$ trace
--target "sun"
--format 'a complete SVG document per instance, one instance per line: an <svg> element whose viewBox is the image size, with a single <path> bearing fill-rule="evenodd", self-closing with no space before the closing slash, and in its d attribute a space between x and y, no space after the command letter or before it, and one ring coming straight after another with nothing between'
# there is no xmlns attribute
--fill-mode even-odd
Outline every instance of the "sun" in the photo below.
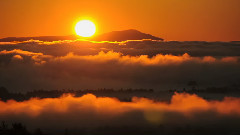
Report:
<svg viewBox="0 0 240 135"><path fill-rule="evenodd" d="M94 23L92 21L88 20L82 20L78 22L75 27L75 31L77 35L84 37L90 37L94 35L96 31L96 27Z"/></svg>

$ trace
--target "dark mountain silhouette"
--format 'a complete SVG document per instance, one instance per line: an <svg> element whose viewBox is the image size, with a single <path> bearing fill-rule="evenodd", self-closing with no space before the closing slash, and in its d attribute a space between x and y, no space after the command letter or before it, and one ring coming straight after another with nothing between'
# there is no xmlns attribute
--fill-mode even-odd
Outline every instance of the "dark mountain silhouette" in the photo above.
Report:
<svg viewBox="0 0 240 135"><path fill-rule="evenodd" d="M149 34L143 33L137 30L131 29L127 30L121 31L114 31L100 35L95 37L94 40L99 41L118 41L135 40L147 39L158 40L163 40L162 38L156 37Z"/></svg>
<svg viewBox="0 0 240 135"><path fill-rule="evenodd" d="M78 39L77 36L76 36L70 35L72 36L47 36L31 37L9 37L0 39L0 42L5 42L20 41L34 40L47 41L51 41L66 40L73 40Z"/></svg>
<svg viewBox="0 0 240 135"><path fill-rule="evenodd" d="M115 31L107 33L90 38L88 38L89 40L98 41L118 41L135 40L147 39L158 40L163 40L162 38L156 37L149 34L143 33L137 30L131 29L129 30L119 31ZM75 35L71 35L69 36L48 36L30 37L9 37L0 39L0 42L4 42L19 41L33 40L48 41L68 40L73 40L81 38L81 37Z"/></svg>

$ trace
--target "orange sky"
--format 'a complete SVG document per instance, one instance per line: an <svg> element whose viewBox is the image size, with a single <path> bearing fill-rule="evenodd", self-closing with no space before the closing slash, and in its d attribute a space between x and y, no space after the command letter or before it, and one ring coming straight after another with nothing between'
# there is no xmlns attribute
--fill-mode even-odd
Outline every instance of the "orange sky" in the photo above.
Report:
<svg viewBox="0 0 240 135"><path fill-rule="evenodd" d="M167 40L196 40L221 41L240 40L240 0L85 0L87 1L81 0L0 0L0 38L12 36L46 36L51 35L55 36L60 35L68 35L75 34L73 30L73 26L76 20L83 18L91 18L97 25L98 29L97 34L99 34L116 30L135 29L161 37Z"/></svg>

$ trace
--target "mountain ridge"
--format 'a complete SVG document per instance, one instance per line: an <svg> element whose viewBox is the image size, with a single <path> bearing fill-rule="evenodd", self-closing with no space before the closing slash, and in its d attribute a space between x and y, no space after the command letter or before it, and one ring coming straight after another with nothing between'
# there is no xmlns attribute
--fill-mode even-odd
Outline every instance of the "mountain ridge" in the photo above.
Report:
<svg viewBox="0 0 240 135"><path fill-rule="evenodd" d="M154 36L150 34L144 33L134 29L127 29L129 30L118 31L114 31L102 34L92 39L99 41L118 41L135 40L139 40L146 39L159 40L163 41L164 39Z"/></svg>
<svg viewBox="0 0 240 135"><path fill-rule="evenodd" d="M159 40L163 41L164 39L154 36L150 34L144 33L134 29L127 29L129 30L118 31L114 31L106 33L99 35L93 36L95 37L87 38L88 39L94 41L118 41L135 40L150 39L155 40ZM75 35L72 35L68 36L46 36L28 37L8 37L0 39L0 42L5 42L20 41L24 41L33 39L34 40L47 41L51 41L68 40L72 40L81 39L81 38Z"/></svg>

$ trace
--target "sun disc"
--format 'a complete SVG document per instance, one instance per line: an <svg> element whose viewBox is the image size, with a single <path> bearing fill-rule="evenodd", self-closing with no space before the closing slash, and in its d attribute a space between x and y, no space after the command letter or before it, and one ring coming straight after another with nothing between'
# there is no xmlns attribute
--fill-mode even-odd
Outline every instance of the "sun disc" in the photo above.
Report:
<svg viewBox="0 0 240 135"><path fill-rule="evenodd" d="M76 34L83 37L89 37L95 34L96 31L96 27L94 23L88 20L84 20L80 21L76 24L75 29Z"/></svg>

